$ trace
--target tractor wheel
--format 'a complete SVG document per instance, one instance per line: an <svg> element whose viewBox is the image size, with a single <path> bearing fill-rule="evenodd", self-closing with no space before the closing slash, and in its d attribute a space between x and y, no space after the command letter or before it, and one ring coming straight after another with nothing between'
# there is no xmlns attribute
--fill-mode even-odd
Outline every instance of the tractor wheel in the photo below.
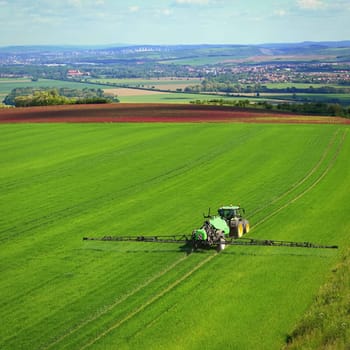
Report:
<svg viewBox="0 0 350 350"><path fill-rule="evenodd" d="M248 222L245 224L244 231L244 233L249 233L250 229L250 226Z"/></svg>
<svg viewBox="0 0 350 350"><path fill-rule="evenodd" d="M242 223L238 223L236 230L237 230L237 237L240 238L243 236L243 231L244 231Z"/></svg>

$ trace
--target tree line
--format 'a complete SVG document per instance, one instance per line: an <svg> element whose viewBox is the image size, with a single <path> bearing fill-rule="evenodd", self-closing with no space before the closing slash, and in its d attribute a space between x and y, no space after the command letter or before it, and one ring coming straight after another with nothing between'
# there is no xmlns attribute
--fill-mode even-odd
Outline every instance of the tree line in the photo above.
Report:
<svg viewBox="0 0 350 350"><path fill-rule="evenodd" d="M311 85L305 88L289 87L282 87L270 88L260 83L255 84L251 85L246 85L231 81L227 79L220 77L215 77L211 78L202 80L201 84L189 86L185 88L184 92L192 92L196 93L205 92L237 93L302 93L325 94L345 94L350 93L350 87L341 87L325 86L315 87Z"/></svg>
<svg viewBox="0 0 350 350"><path fill-rule="evenodd" d="M320 102L302 103L286 103L272 104L266 101L256 102L258 103L252 103L248 100L242 100L234 101L236 100L218 99L213 99L209 100L197 100L189 102L195 104L211 105L224 106L229 106L243 108L273 110L296 113L296 114L309 115L332 116L338 116L343 117L350 118L350 107L345 107L338 104L329 104Z"/></svg>
<svg viewBox="0 0 350 350"><path fill-rule="evenodd" d="M11 105L17 107L42 106L53 105L80 104L103 104L105 103L120 102L116 97L105 96L103 90L99 89L78 89L62 88L58 89L52 88L32 88L28 87L26 88L16 88L12 90L10 94L6 96L3 102L7 105Z"/></svg>

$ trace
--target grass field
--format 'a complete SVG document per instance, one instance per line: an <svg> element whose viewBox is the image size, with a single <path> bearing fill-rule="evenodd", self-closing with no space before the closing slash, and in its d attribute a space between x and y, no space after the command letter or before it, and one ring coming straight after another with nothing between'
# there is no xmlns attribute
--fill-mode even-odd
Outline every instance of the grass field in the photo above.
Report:
<svg viewBox="0 0 350 350"><path fill-rule="evenodd" d="M0 349L279 349L307 309L342 253L348 245L350 194L347 190L350 180L348 127L333 125L203 124L50 124L1 125L0 188L0 230L1 304ZM220 254L210 251L187 255L180 246L144 243L83 242L82 236L161 234L189 233L203 223L202 212L230 203L241 203L252 225L250 237L302 241L340 245L340 251L315 249L259 247L230 247Z"/></svg>
<svg viewBox="0 0 350 350"><path fill-rule="evenodd" d="M290 88L294 87L298 89L307 89L311 86L314 88L320 88L326 86L328 87L341 88L347 87L343 85L324 83L297 83L291 82L281 83L277 82L279 83L272 83L262 84L265 86L270 89L285 89L289 87Z"/></svg>
<svg viewBox="0 0 350 350"><path fill-rule="evenodd" d="M247 98L229 97L221 95L209 94L199 94L177 93L158 93L154 92L153 94L144 94L142 90L139 90L140 94L136 95L129 96L125 95L117 95L121 103L172 103L170 104L178 103L182 104L185 103L189 103L196 100L203 101L201 100L219 99L223 98L226 100L232 100L236 101L242 99L247 100Z"/></svg>
<svg viewBox="0 0 350 350"><path fill-rule="evenodd" d="M120 85L124 85L134 87L152 88L166 90L176 91L176 89L183 89L188 86L201 84L201 79L197 78L198 79L192 78L178 78L170 78L148 79L133 78L127 79L116 79L111 78L105 79L91 79L92 81L100 83L112 83Z"/></svg>
<svg viewBox="0 0 350 350"><path fill-rule="evenodd" d="M276 93L278 94L261 94L262 97L267 97L272 98L276 100L298 101L307 102L314 102L333 103L337 103L346 106L350 106L350 94L315 94L301 93L297 93L295 98L293 94L284 93L282 94Z"/></svg>

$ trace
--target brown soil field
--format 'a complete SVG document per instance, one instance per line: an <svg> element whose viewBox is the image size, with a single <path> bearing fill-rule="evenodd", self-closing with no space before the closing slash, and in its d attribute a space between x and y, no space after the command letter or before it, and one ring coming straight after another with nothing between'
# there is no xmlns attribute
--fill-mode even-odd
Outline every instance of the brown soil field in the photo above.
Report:
<svg viewBox="0 0 350 350"><path fill-rule="evenodd" d="M223 107L183 104L184 105L162 104L107 104L103 105L74 105L18 108L0 109L0 123L65 123L134 122L227 122L256 123L282 123L323 124L350 124L350 119L335 117L306 116L270 111L260 111L239 109L235 109L228 107Z"/></svg>

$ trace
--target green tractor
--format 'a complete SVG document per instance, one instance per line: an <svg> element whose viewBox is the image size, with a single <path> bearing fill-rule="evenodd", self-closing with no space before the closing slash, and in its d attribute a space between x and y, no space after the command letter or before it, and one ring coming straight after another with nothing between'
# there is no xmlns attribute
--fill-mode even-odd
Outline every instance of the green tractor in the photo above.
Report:
<svg viewBox="0 0 350 350"><path fill-rule="evenodd" d="M264 239L242 238L243 234L248 233L250 229L249 221L244 218L245 210L239 206L224 206L218 209L218 215L210 215L210 208L208 215L203 215L205 220L201 228L194 230L191 235L187 234L177 235L147 236L149 235L129 236L114 236L106 235L102 237L83 237L83 240L92 241L138 242L185 244L185 247L190 248L190 252L196 251L201 248L216 248L220 253L227 245L236 246L271 246L309 248L326 248L335 249L339 247L335 245L321 245L308 242L278 241L280 240Z"/></svg>
<svg viewBox="0 0 350 350"><path fill-rule="evenodd" d="M201 228L197 229L192 232L192 242L194 249L216 245L217 245L219 251L223 250L226 246L225 241L228 238L241 238L244 234L249 232L250 228L249 221L243 217L245 210L239 206L232 206L224 206L218 209L218 215L214 216L210 215L210 208L208 215L204 216L206 219Z"/></svg>

